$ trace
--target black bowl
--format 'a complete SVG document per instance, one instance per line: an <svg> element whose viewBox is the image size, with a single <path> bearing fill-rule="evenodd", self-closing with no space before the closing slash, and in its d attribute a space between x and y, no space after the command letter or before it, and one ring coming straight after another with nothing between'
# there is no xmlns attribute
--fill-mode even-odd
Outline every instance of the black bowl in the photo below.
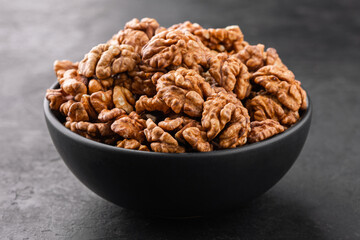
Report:
<svg viewBox="0 0 360 240"><path fill-rule="evenodd" d="M191 153L173 154L137 151L119 148L89 140L72 132L64 127L48 106L48 101L44 99L44 109L47 126L54 144L66 164L79 180L98 195L122 207L139 211L149 214L167 217L179 217L200 216L232 210L241 206L264 193L280 180L292 165L298 156L304 144L310 127L312 107L310 99L308 97L308 109L301 114L301 119L294 125L284 132L264 141L240 147L235 149L221 150L204 153ZM59 88L58 84L54 84L51 88Z"/></svg>

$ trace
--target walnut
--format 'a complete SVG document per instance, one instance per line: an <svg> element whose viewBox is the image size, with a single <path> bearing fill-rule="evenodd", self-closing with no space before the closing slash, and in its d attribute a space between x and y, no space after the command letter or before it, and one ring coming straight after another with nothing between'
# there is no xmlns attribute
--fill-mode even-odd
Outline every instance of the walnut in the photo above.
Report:
<svg viewBox="0 0 360 240"><path fill-rule="evenodd" d="M202 30L203 29L200 25L196 23L191 23L190 21L186 21L183 23L175 24L168 28L168 30L176 30L187 31L193 34L198 30Z"/></svg>
<svg viewBox="0 0 360 240"><path fill-rule="evenodd" d="M212 151L212 145L207 141L206 132L204 131L200 131L200 129L196 127L187 127L182 133L184 139L195 149L200 152L205 152Z"/></svg>
<svg viewBox="0 0 360 240"><path fill-rule="evenodd" d="M243 99L249 95L251 89L251 85L249 80L251 76L247 70L247 68L240 60L233 56L229 56L224 53L223 54L219 54L209 60L210 67L208 71L210 76L212 76L219 86L223 87L226 91L234 91L236 95L237 95L239 99Z"/></svg>
<svg viewBox="0 0 360 240"><path fill-rule="evenodd" d="M77 81L74 79L68 79L68 80L64 82L61 86L61 89L66 93L73 96L80 96L80 99L82 95L87 93L87 89L85 85L81 82Z"/></svg>
<svg viewBox="0 0 360 240"><path fill-rule="evenodd" d="M136 73L137 74L132 75L133 79L132 86L132 90L134 94L142 95L153 96L156 94L156 88L151 79L152 78L146 79L142 79L143 76L137 72ZM129 75L133 73L135 73L134 72L130 73L129 74Z"/></svg>
<svg viewBox="0 0 360 240"><path fill-rule="evenodd" d="M238 52L235 56L241 60L241 62L245 64L249 70L250 71L255 71L264 66L264 61L266 57L266 55L264 52L264 45L262 44L258 44L256 45L251 45L245 46L245 48Z"/></svg>
<svg viewBox="0 0 360 240"><path fill-rule="evenodd" d="M115 86L113 90L113 101L115 106L120 109L124 109L127 113L129 113L133 111L133 105L135 104L135 100L133 95L127 88L118 86Z"/></svg>
<svg viewBox="0 0 360 240"><path fill-rule="evenodd" d="M135 66L139 61L140 59L138 54L134 52L134 48L132 46L123 44L124 45L118 45L100 44L92 49L79 64L79 73L87 77L91 77L95 76L99 79L106 79L110 77L114 74L133 70Z"/></svg>
<svg viewBox="0 0 360 240"><path fill-rule="evenodd" d="M72 100L68 100L70 101L64 102L64 103L60 105L59 112L64 116L68 116L68 114L70 107L73 103L74 103L76 102Z"/></svg>
<svg viewBox="0 0 360 240"><path fill-rule="evenodd" d="M168 113L170 109L163 100L162 100L156 96L152 98L148 98L147 96L143 95L138 100L135 105L135 108L137 113L141 113L145 111L151 111L149 112L156 111L160 111L164 113Z"/></svg>
<svg viewBox="0 0 360 240"><path fill-rule="evenodd" d="M258 142L271 137L284 131L285 129L280 123L271 119L266 119L268 120L258 121L254 121L250 123L251 129L251 131L248 136L248 142L251 143Z"/></svg>
<svg viewBox="0 0 360 240"><path fill-rule="evenodd" d="M226 112L227 110L230 116L230 111L232 114L232 118L229 122L224 130L220 133L219 138L219 148L234 148L238 146L244 145L247 141L247 136L250 130L250 118L247 109L243 107L237 107L233 104L227 104L223 109L225 113L223 115L226 120Z"/></svg>
<svg viewBox="0 0 360 240"><path fill-rule="evenodd" d="M281 68L285 70L285 71L289 69L282 63L282 62L278 54L277 53L276 49L272 48L268 48L266 51L266 56L265 65L273 65L277 67L277 68Z"/></svg>
<svg viewBox="0 0 360 240"><path fill-rule="evenodd" d="M164 75L160 77L157 81L156 87L158 92L154 98L161 100L176 113L184 112L186 114L193 117L199 117L201 116L204 100L213 93L213 91L208 83L197 73L193 70L183 68L179 68L179 69L175 71L171 71ZM136 111L139 111L138 107Z"/></svg>
<svg viewBox="0 0 360 240"><path fill-rule="evenodd" d="M100 91L106 91L110 89L113 86L114 80L113 78L110 78L106 79L101 79L103 80L95 79L91 79L89 82L88 87L88 91L90 95L93 93Z"/></svg>
<svg viewBox="0 0 360 240"><path fill-rule="evenodd" d="M152 150L156 152L175 153L180 153L185 152L185 148L181 146L179 146L178 142L167 132L166 132L161 128L154 123L150 118L146 122L146 128L144 131L147 141L152 144L150 144Z"/></svg>
<svg viewBox="0 0 360 240"><path fill-rule="evenodd" d="M114 108L110 110L106 109L103 109L98 116L98 119L102 122L108 122L115 119L126 115L126 112L122 109L116 108Z"/></svg>
<svg viewBox="0 0 360 240"><path fill-rule="evenodd" d="M69 114L67 114L71 122L89 121L89 118L88 113L87 113L83 104L79 102L74 102L69 108L68 113Z"/></svg>
<svg viewBox="0 0 360 240"><path fill-rule="evenodd" d="M295 77L292 71L291 71L286 68L281 67L278 65L268 65L261 68L254 73L253 72L253 77L261 76L266 75L273 75L280 79L280 80L289 82L290 83L295 81Z"/></svg>
<svg viewBox="0 0 360 240"><path fill-rule="evenodd" d="M134 139L125 139L117 142L117 147L129 149L144 151L150 151L146 145L143 145L138 141Z"/></svg>
<svg viewBox="0 0 360 240"><path fill-rule="evenodd" d="M68 95L61 89L47 89L46 95L46 99L50 102L49 105L50 109L59 111L61 105L69 100L73 99L73 96L69 95Z"/></svg>
<svg viewBox="0 0 360 240"><path fill-rule="evenodd" d="M272 75L265 75L263 76L259 76L254 78L254 83L261 85L266 91L268 93L276 96L280 103L289 109L293 111L297 111L301 108L306 110L306 95L305 91L301 87L298 81L289 82L285 81L280 81L276 76Z"/></svg>
<svg viewBox="0 0 360 240"><path fill-rule="evenodd" d="M145 139L144 132L145 124L145 120L141 119L139 115L135 112L131 112L128 116L125 115L121 117L117 120L112 123L111 127L112 131L124 138L133 139L135 139L139 141L139 142L143 142Z"/></svg>
<svg viewBox="0 0 360 240"><path fill-rule="evenodd" d="M186 143L187 141L184 139L183 134L183 133L187 128L194 127L201 129L201 131L204 131L203 127L201 125L198 121L191 118L190 118L183 116L178 117L184 120L183 121L182 125L181 125L175 130L177 131L174 136L178 141L182 143Z"/></svg>
<svg viewBox="0 0 360 240"><path fill-rule="evenodd" d="M132 82L131 83L131 89L133 93L140 95L144 95L144 94L150 97L155 95L156 93L156 89L155 85L153 81L153 76L154 78L155 76L154 81L162 75L164 70L152 68L143 64L139 64L134 70L129 72L128 74L131 78Z"/></svg>
<svg viewBox="0 0 360 240"><path fill-rule="evenodd" d="M175 118L171 118L167 117L162 121L158 123L158 126L165 130L166 131L172 131L178 128L183 125L184 119L180 117Z"/></svg>
<svg viewBox="0 0 360 240"><path fill-rule="evenodd" d="M90 95L90 102L93 107L97 113L99 113L104 109L108 109L112 107L113 106L112 97L112 90L109 90L105 92L103 91L99 91L94 93Z"/></svg>
<svg viewBox="0 0 360 240"><path fill-rule="evenodd" d="M82 95L80 102L82 103L85 109L88 114L89 118L93 120L97 119L97 113L92 106L90 102L90 96L86 94Z"/></svg>
<svg viewBox="0 0 360 240"><path fill-rule="evenodd" d="M301 86L301 82L297 80L295 80L295 81L299 87L302 99L301 103L302 101L302 103L300 107L301 110L306 110L307 108L307 96L306 92Z"/></svg>
<svg viewBox="0 0 360 240"><path fill-rule="evenodd" d="M246 107L250 114L252 120L257 121L262 121L268 119L272 119L279 122L283 125L291 125L295 123L299 119L299 115L297 111L292 111L286 108L287 107L282 107L281 103L274 97L269 95L259 95L246 102Z"/></svg>
<svg viewBox="0 0 360 240"><path fill-rule="evenodd" d="M73 69L68 69L70 70L65 71L62 78L59 81L61 88L65 93L69 95L76 96L78 95L77 100L79 100L80 99L82 95L87 93L87 89L86 85L88 80L84 77L78 74L77 70Z"/></svg>
<svg viewBox="0 0 360 240"><path fill-rule="evenodd" d="M199 29L194 31L194 35L200 38L204 45L213 50L220 52L237 52L244 48L244 44L243 39L243 35L239 27L240 26L229 26L225 28L221 28L215 29L212 28L208 29Z"/></svg>
<svg viewBox="0 0 360 240"><path fill-rule="evenodd" d="M155 19L149 18L144 18L139 21L139 20L135 18L125 24L125 29L130 29L137 30L145 32L148 37L148 39L150 39L155 35L155 31L159 28L159 24Z"/></svg>
<svg viewBox="0 0 360 240"><path fill-rule="evenodd" d="M139 95L146 95L150 97L154 96L156 93L156 88L153 82L152 83L152 79L155 75L162 74L159 72L152 72L153 69L150 67L146 67L143 65L137 65L134 70L127 73L123 73L116 76L114 84L115 85L127 88L128 90L134 94Z"/></svg>
<svg viewBox="0 0 360 240"><path fill-rule="evenodd" d="M198 68L198 64L206 66L207 62L207 51L205 47L200 40L189 32L182 32L178 30L171 31L167 30L156 35L143 47L142 52L142 59L144 63L154 68L165 68L171 65L178 66L182 64L186 65L189 68Z"/></svg>
<svg viewBox="0 0 360 240"><path fill-rule="evenodd" d="M203 127L207 132L207 136L209 140L213 139L222 131L223 131L220 135L220 147L225 148L235 147L246 143L246 139L250 124L249 116L247 111L242 105L239 99L236 98L236 96L230 93L219 92L210 96L204 104L204 109L201 122Z"/></svg>
<svg viewBox="0 0 360 240"><path fill-rule="evenodd" d="M93 123L81 121L79 122L73 122L69 121L65 123L65 126L70 129L70 130L90 139L96 140L100 142L101 138L113 136L114 133L111 131L109 123Z"/></svg>
<svg viewBox="0 0 360 240"><path fill-rule="evenodd" d="M141 50L146 43L148 43L149 39L145 32L136 30L128 29L124 29L126 30L121 30L117 35L112 38L116 38L115 43L120 45L123 44L129 45L133 47L135 52L139 54L141 53Z"/></svg>
<svg viewBox="0 0 360 240"><path fill-rule="evenodd" d="M54 70L56 74L58 80L59 80L64 77L63 76L66 71L72 69L77 70L78 68L78 62L76 62L74 63L68 60L61 60L63 61L56 60L54 63Z"/></svg>

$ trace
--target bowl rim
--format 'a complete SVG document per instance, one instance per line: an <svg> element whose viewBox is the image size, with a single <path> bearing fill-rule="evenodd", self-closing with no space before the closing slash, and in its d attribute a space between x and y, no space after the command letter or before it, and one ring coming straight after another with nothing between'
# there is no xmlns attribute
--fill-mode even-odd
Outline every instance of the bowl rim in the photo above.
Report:
<svg viewBox="0 0 360 240"><path fill-rule="evenodd" d="M88 139L80 135L73 132L64 126L58 119L50 108L48 101L45 96L43 101L44 107L44 113L45 117L52 125L55 129L68 137L91 147L104 150L115 151L122 153L137 155L139 157L153 155L153 157L179 157L183 158L202 157L206 158L207 157L223 156L233 154L239 154L243 152L250 151L268 145L275 143L288 136L293 134L303 127L307 122L311 120L312 110L312 103L309 96L307 90L307 109L303 113L298 122L297 122L289 128L283 132L272 137L259 142L254 143L245 145L237 148L217 150L208 152L196 152L174 153L166 153L141 151L137 150L121 148L103 143L97 142L93 140ZM60 83L56 82L48 89L58 89Z"/></svg>

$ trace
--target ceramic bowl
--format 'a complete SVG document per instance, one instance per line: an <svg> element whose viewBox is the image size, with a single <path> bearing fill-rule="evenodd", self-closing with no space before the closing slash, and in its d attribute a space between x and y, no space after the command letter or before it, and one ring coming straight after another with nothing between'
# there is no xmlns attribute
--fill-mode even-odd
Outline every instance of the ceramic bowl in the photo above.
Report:
<svg viewBox="0 0 360 240"><path fill-rule="evenodd" d="M92 141L72 132L64 126L50 109L48 105L48 101L44 98L44 112L48 129L55 146L65 163L77 178L90 189L101 197L122 207L149 214L167 217L184 217L209 215L234 210L264 193L277 183L285 174L297 158L306 140L310 126L312 109L310 98L308 98L308 109L301 113L301 119L295 124L284 132L264 141L243 146L238 148L202 153L191 153L173 154L137 151L120 148ZM54 84L51 88L59 88L58 84Z"/></svg>

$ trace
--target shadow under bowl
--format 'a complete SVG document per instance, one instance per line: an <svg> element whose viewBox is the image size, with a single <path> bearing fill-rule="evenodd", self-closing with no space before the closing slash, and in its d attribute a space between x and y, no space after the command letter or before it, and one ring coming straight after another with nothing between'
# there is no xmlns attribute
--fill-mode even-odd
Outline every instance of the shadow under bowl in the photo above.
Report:
<svg viewBox="0 0 360 240"><path fill-rule="evenodd" d="M184 217L209 215L228 211L238 208L264 193L277 183L287 172L299 155L307 137L311 122L312 108L310 98L308 98L308 109L302 113L299 121L284 132L264 141L239 147L234 149L220 150L204 153L191 153L173 154L167 153L145 152L120 148L92 141L72 132L64 126L50 109L48 101L44 98L44 110L46 122L50 135L57 150L66 164L76 177L91 190L105 199L122 207L153 215L168 217ZM56 82L51 88L55 89L60 87Z"/></svg>

